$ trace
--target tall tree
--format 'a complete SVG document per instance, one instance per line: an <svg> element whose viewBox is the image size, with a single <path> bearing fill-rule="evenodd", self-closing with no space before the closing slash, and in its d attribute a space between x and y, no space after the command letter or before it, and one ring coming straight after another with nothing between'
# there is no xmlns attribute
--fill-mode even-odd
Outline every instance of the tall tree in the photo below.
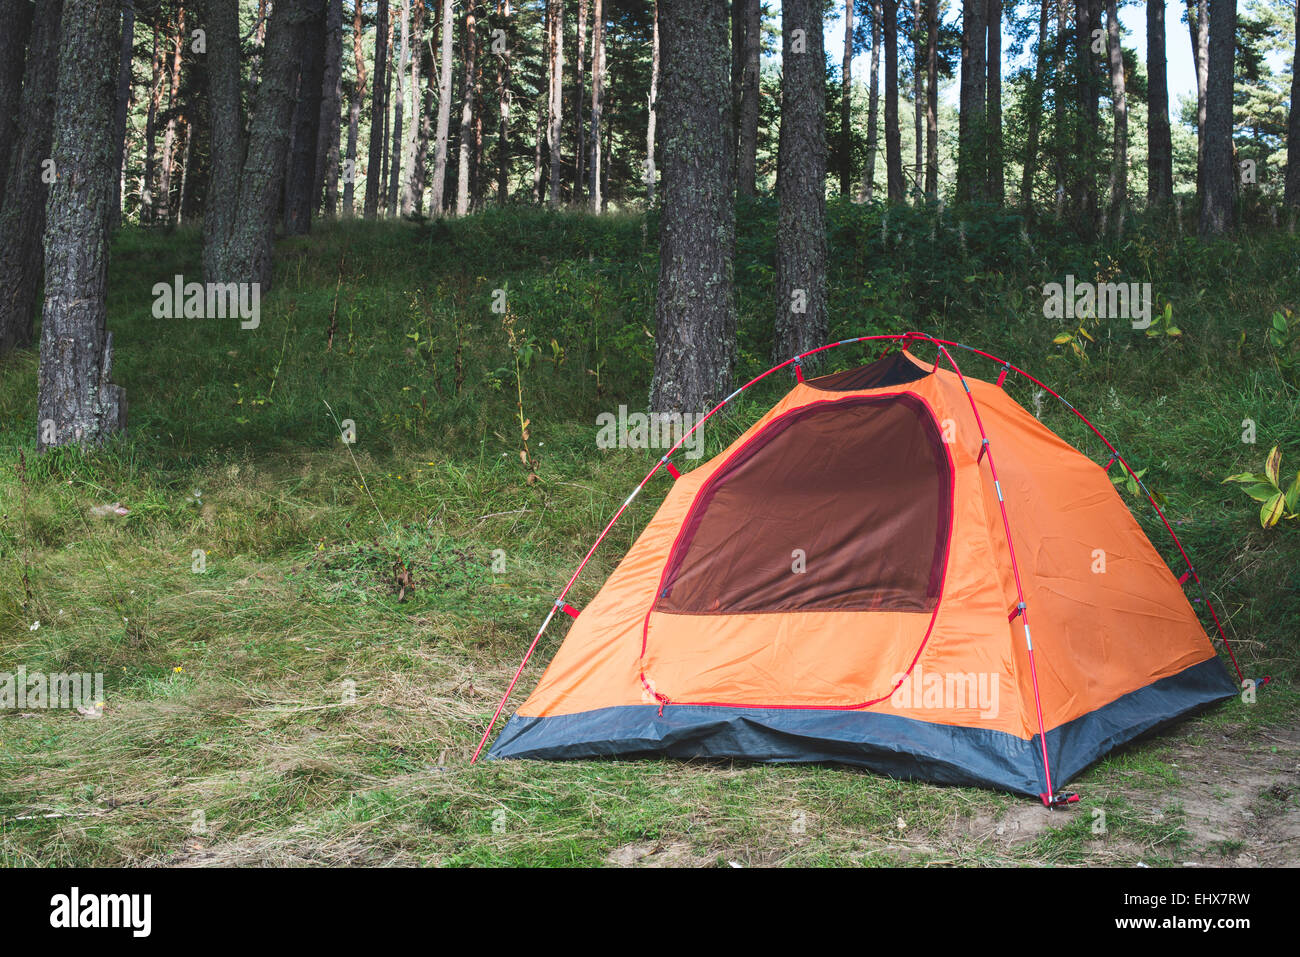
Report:
<svg viewBox="0 0 1300 957"><path fill-rule="evenodd" d="M863 177L862 198L868 202L872 201L874 193L876 161L878 151L879 79L881 25L883 17L882 0L870 0L870 14L871 58L869 75L867 140L867 159Z"/></svg>
<svg viewBox="0 0 1300 957"><path fill-rule="evenodd" d="M387 41L389 30L389 0L378 0L376 20L376 30L373 87L370 123L369 149L364 206L364 216L368 219L376 219L379 210L381 189L384 183L385 118L388 106L386 99Z"/></svg>
<svg viewBox="0 0 1300 957"><path fill-rule="evenodd" d="M209 124L212 145L209 163L209 180L203 220L203 270L207 282L222 282L227 274L226 262L227 248L238 209L241 174L245 157L244 125L241 113L238 0L206 0L202 13L208 48L206 56L209 84Z"/></svg>
<svg viewBox="0 0 1300 957"><path fill-rule="evenodd" d="M426 113L421 77L424 49L424 33L425 5L424 0L415 0L411 11L410 20L409 84L411 104L411 115L406 134L402 166L406 174L402 180L399 208L403 216L409 216L422 206L422 196L424 188L424 155L416 156L420 149L420 140Z"/></svg>
<svg viewBox="0 0 1300 957"><path fill-rule="evenodd" d="M925 193L932 198L938 196L938 88L939 0L926 0L926 70L927 74L926 137L926 158Z"/></svg>
<svg viewBox="0 0 1300 957"><path fill-rule="evenodd" d="M842 83L840 109L840 195L846 197L850 194L852 175L852 153L851 104L853 39L854 33L854 8L855 0L844 0L844 45L841 63L841 75Z"/></svg>
<svg viewBox="0 0 1300 957"><path fill-rule="evenodd" d="M659 0L662 53L663 204L660 226L660 267L656 301L655 361L649 404L653 412L698 411L727 391L736 344L736 319L733 302L734 210L729 172L731 111L729 85L727 6L724 0Z"/></svg>
<svg viewBox="0 0 1300 957"><path fill-rule="evenodd" d="M1148 203L1153 206L1171 203L1173 198L1172 142L1169 115L1169 99L1167 77L1165 10L1165 0L1146 0L1148 92Z"/></svg>
<svg viewBox="0 0 1300 957"><path fill-rule="evenodd" d="M743 62L739 96L736 157L738 195L752 197L756 191L758 129L759 122L760 68L763 10L761 0L734 0L743 9L744 33Z"/></svg>
<svg viewBox="0 0 1300 957"><path fill-rule="evenodd" d="M52 133L59 60L62 2L55 0L37 5L32 26L21 91L17 135L3 196L0 200L0 256L0 356L13 349L31 344L36 305L43 274L43 243L49 181L58 169L50 166Z"/></svg>
<svg viewBox="0 0 1300 957"><path fill-rule="evenodd" d="M157 122L164 86L164 53L161 43L161 31L155 16L152 28L151 78L149 103L146 111L145 132L145 149L143 179L141 195L141 222L146 225L154 222L156 217L156 193L157 161L156 146Z"/></svg>
<svg viewBox="0 0 1300 957"><path fill-rule="evenodd" d="M925 143L924 127L925 73L923 35L922 0L912 0L912 24L911 39L912 51L914 163L913 182L919 199L923 191L924 149Z"/></svg>
<svg viewBox="0 0 1300 957"><path fill-rule="evenodd" d="M825 188L826 166L825 120L825 61L823 49L823 0L782 0L782 102L778 150L777 194L779 206L775 286L774 360L778 362L824 344L827 338Z"/></svg>
<svg viewBox="0 0 1300 957"><path fill-rule="evenodd" d="M314 14L314 0L278 0L268 18L263 74L256 91L245 153L241 162L237 190L221 192L223 198L233 197L233 208L221 217L229 226L227 235L207 234L204 242L215 244L213 250L205 250L205 263L213 264L208 281L258 283L264 295L271 287L273 232L284 184L288 139L294 108L294 93L304 33ZM238 100L233 103L212 97L213 129L225 114L238 114ZM209 37L208 58L238 58L238 47L224 48L218 37ZM236 141L217 141L214 135L213 149L237 149ZM233 4L236 0L208 0L209 6Z"/></svg>
<svg viewBox="0 0 1300 957"><path fill-rule="evenodd" d="M434 171L431 189L431 213L437 217L442 216L445 210L444 193L445 189L452 90L453 50L453 0L442 0L441 13L441 51L439 67L439 97L435 139Z"/></svg>
<svg viewBox="0 0 1300 957"><path fill-rule="evenodd" d="M1003 158L1003 135L1001 77L1002 0L987 0L987 34L986 57L987 70L986 105L988 192L993 201L1000 206L1005 200L1005 188Z"/></svg>
<svg viewBox="0 0 1300 957"><path fill-rule="evenodd" d="M170 223L172 216L172 183L175 164L182 62L182 54L187 36L185 5L177 6L174 35L172 39L168 77L167 117L159 166L158 203L162 221Z"/></svg>
<svg viewBox="0 0 1300 957"><path fill-rule="evenodd" d="M975 200L986 184L987 157L986 128L986 80L987 0L963 0L963 24L960 73L957 190L957 200L967 202Z"/></svg>
<svg viewBox="0 0 1300 957"><path fill-rule="evenodd" d="M547 56L549 85L547 138L550 162L548 186L548 202L553 207L558 206L561 200L562 158L561 140L563 104L563 69L564 65L563 48L564 26L562 0L547 0Z"/></svg>
<svg viewBox="0 0 1300 957"><path fill-rule="evenodd" d="M1126 87L1116 0L1106 0L1107 35L1108 58L1112 91L1113 115L1113 136L1112 163L1109 182L1110 205L1109 210L1109 220L1119 226L1127 201L1128 131L1128 115Z"/></svg>
<svg viewBox="0 0 1300 957"><path fill-rule="evenodd" d="M126 400L122 388L112 383L112 335L106 331L106 303L109 242L107 233L115 172L113 129L120 20L120 0L66 0L58 58L58 77L51 155L57 174L50 188L45 235L45 277L37 400L39 447L99 444L126 426Z"/></svg>
<svg viewBox="0 0 1300 957"><path fill-rule="evenodd" d="M645 171L644 175L647 194L647 203L653 205L655 197L656 166L655 161L656 137L656 126L658 107L658 86L660 66L660 45L658 0L653 0L652 43L650 87L647 100L647 125Z"/></svg>
<svg viewBox="0 0 1300 957"><path fill-rule="evenodd" d="M1022 165L1021 205L1027 213L1032 212L1034 179L1037 171L1039 144L1048 55L1047 29L1052 0L1041 0L1039 9L1037 43L1035 54L1035 67L1029 85L1025 159Z"/></svg>
<svg viewBox="0 0 1300 957"><path fill-rule="evenodd" d="M884 14L885 100L885 127L887 194L890 201L898 202L905 198L905 186L902 165L900 130L899 125L898 42L898 0L884 0L883 7Z"/></svg>
<svg viewBox="0 0 1300 957"><path fill-rule="evenodd" d="M323 82L318 127L317 162L313 199L328 217L336 217L338 208L338 176L341 130L342 78L342 30L343 8L342 0L327 0L325 26Z"/></svg>
<svg viewBox="0 0 1300 957"><path fill-rule="evenodd" d="M405 80L410 58L410 0L401 0L400 27L400 50L393 72L395 78L396 100L392 122L391 166L388 193L388 215L397 215L403 169L410 169L404 165L406 145L403 132L406 109L406 95Z"/></svg>
<svg viewBox="0 0 1300 957"><path fill-rule="evenodd" d="M135 8L133 0L123 0L121 34L118 58L118 67L114 122L112 136L116 149L114 187L114 197L110 204L110 231L115 231L120 224L125 181L124 174L127 146L126 137L128 113L130 107L133 79ZM4 181L3 160L0 156L0 184Z"/></svg>
<svg viewBox="0 0 1300 957"><path fill-rule="evenodd" d="M355 82L349 98L348 133L345 162L343 208L345 215L354 216L356 212L355 203L355 181L358 174L357 159L357 147L361 106L365 98L367 74L362 40L363 34L362 0L354 0L352 32L353 40L353 58L355 66Z"/></svg>
<svg viewBox="0 0 1300 957"><path fill-rule="evenodd" d="M35 6L28 0L0 0L0 22L6 25L0 36L0 188L6 182L8 165L17 137L23 75L26 64L27 48Z"/></svg>
<svg viewBox="0 0 1300 957"><path fill-rule="evenodd" d="M475 0L468 1L464 21L464 41L465 45L462 108L459 130L458 169L456 213L460 217L469 213L471 202L471 169L475 115L477 111L475 74L477 55L477 17Z"/></svg>
<svg viewBox="0 0 1300 957"><path fill-rule="evenodd" d="M291 122L290 145L287 160L284 206L284 225L287 233L297 235L309 232L313 213L319 199L317 169L322 158L318 150L323 96L326 32L326 4L320 0L309 0L308 9L309 17L297 33L298 47L292 54L297 60L297 90Z"/></svg>
<svg viewBox="0 0 1300 957"><path fill-rule="evenodd" d="M1220 235L1233 227L1235 220L1235 190L1233 132L1233 93L1237 7L1236 0L1211 0L1209 20L1209 69L1206 88L1206 107L1203 191L1199 229L1202 236Z"/></svg>
<svg viewBox="0 0 1300 957"><path fill-rule="evenodd" d="M1207 117L1207 97L1209 62L1209 0L1187 0L1187 19L1189 28L1197 86L1197 189L1198 197L1202 195L1204 187L1203 181L1205 140L1205 132Z"/></svg>
<svg viewBox="0 0 1300 957"><path fill-rule="evenodd" d="M504 204L508 201L510 160L509 122L512 102L511 83L511 62L509 34L512 10L510 0L500 0L498 9L502 18L503 41L498 56L498 202Z"/></svg>
<svg viewBox="0 0 1300 957"><path fill-rule="evenodd" d="M1074 165L1072 203L1077 226L1083 236L1090 236L1095 232L1098 212L1095 158L1099 152L1100 129L1099 108L1100 89L1098 53L1094 44L1093 31L1100 28L1100 0L1076 0L1075 54L1076 58L1076 107L1078 114L1075 126Z"/></svg>
<svg viewBox="0 0 1300 957"><path fill-rule="evenodd" d="M587 39L586 32L589 10L589 0L579 0L578 13L576 54L575 59L576 85L574 102L575 156L573 184L573 194L575 198L583 195L586 189L586 133L584 125L585 98L586 50Z"/></svg>
<svg viewBox="0 0 1300 957"><path fill-rule="evenodd" d="M1284 200L1287 205L1300 208L1300 107L1300 27L1300 0L1297 0L1295 18L1295 47L1293 51L1292 76L1287 142L1287 161Z"/></svg>
<svg viewBox="0 0 1300 957"><path fill-rule="evenodd" d="M593 0L592 60L591 147L590 173L591 177L590 195L591 211L599 214L603 210L602 177L604 172L602 151L600 139L602 131L605 75L605 21L603 9L603 0Z"/></svg>

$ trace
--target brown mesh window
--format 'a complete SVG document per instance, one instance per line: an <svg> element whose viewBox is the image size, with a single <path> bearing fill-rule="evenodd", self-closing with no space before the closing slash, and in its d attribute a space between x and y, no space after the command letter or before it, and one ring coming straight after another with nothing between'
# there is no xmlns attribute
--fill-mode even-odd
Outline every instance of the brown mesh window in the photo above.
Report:
<svg viewBox="0 0 1300 957"><path fill-rule="evenodd" d="M903 384L925 378L931 372L920 367L900 352L894 352L872 363L844 371L807 380L807 385L823 391L859 391Z"/></svg>
<svg viewBox="0 0 1300 957"><path fill-rule="evenodd" d="M952 465L931 414L919 398L904 394L819 402L777 419L734 455L703 487L670 556L657 609L668 612L702 614L844 610L932 611L939 594L951 521Z"/></svg>

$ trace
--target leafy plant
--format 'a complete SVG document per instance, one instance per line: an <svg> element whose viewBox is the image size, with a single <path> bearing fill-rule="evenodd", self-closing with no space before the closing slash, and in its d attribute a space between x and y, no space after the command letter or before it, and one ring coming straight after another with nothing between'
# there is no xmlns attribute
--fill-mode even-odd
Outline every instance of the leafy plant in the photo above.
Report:
<svg viewBox="0 0 1300 957"><path fill-rule="evenodd" d="M1286 492L1282 491L1280 483L1280 465L1281 455L1279 446L1274 446L1266 458L1264 474L1242 473L1224 478L1223 483L1235 483L1245 486L1244 490L1248 496L1261 503L1260 520L1262 528L1274 527L1281 519L1294 520L1300 517L1300 470Z"/></svg>
<svg viewBox="0 0 1300 957"><path fill-rule="evenodd" d="M1300 315L1296 315L1291 309L1282 309L1272 314L1268 338L1273 351L1273 359L1280 373L1294 385L1300 385L1300 358L1296 357L1300 349Z"/></svg>
<svg viewBox="0 0 1300 957"><path fill-rule="evenodd" d="M1174 325L1172 319L1172 303L1166 303L1162 312L1145 331L1147 337L1154 338L1163 336L1176 338L1182 335L1181 329Z"/></svg>

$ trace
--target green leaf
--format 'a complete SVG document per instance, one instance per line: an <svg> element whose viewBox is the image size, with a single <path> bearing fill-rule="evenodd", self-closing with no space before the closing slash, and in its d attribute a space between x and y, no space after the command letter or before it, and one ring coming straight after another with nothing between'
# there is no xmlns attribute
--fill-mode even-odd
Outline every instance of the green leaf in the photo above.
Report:
<svg viewBox="0 0 1300 957"><path fill-rule="evenodd" d="M1278 311L1272 315L1272 325L1274 329L1281 333L1286 333L1288 326L1286 319L1282 312Z"/></svg>
<svg viewBox="0 0 1300 957"><path fill-rule="evenodd" d="M1223 480L1221 484L1230 482L1246 484L1266 483L1268 480L1266 476L1260 475L1253 473L1241 473L1227 477Z"/></svg>
<svg viewBox="0 0 1300 957"><path fill-rule="evenodd" d="M1280 492L1275 495L1262 506L1260 514L1261 527L1268 528L1276 524L1282 516L1285 505L1284 496Z"/></svg>
<svg viewBox="0 0 1300 957"><path fill-rule="evenodd" d="M1288 511L1293 512L1300 511L1300 471L1298 471L1295 479L1288 490L1285 494L1285 499Z"/></svg>
<svg viewBox="0 0 1300 957"><path fill-rule="evenodd" d="M1268 455L1265 466L1265 473L1268 481L1275 486L1279 486L1280 461L1281 455L1279 446L1274 446Z"/></svg>
<svg viewBox="0 0 1300 957"><path fill-rule="evenodd" d="M1246 494L1254 500L1262 503L1268 500L1277 493L1278 489L1271 485L1261 483L1248 487L1244 490Z"/></svg>
<svg viewBox="0 0 1300 957"><path fill-rule="evenodd" d="M1177 337L1182 335L1181 331L1178 327L1170 325L1166 330L1166 336Z"/></svg>
<svg viewBox="0 0 1300 957"><path fill-rule="evenodd" d="M1074 338L1072 334L1067 332L1063 332L1054 337L1053 342L1055 344L1061 345L1071 341Z"/></svg>

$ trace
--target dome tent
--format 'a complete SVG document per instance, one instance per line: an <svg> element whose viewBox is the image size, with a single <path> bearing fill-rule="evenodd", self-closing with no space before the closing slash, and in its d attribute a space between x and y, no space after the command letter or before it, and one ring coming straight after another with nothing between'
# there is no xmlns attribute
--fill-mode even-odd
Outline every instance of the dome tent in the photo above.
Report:
<svg viewBox="0 0 1300 957"><path fill-rule="evenodd" d="M1182 589L1195 569L1176 579L1130 513L1107 474L1118 454L1103 468L1059 438L1003 391L1008 363L995 384L963 376L944 341L913 334L845 340L900 339L900 349L857 369L805 380L795 358L796 385L723 453L682 475L666 454L624 504L619 515L662 464L676 480L655 516L581 615L563 600L586 560L562 593L524 659L559 610L576 619L539 683L496 740L489 757L555 759L657 755L859 765L898 777L991 787L1040 797L1049 805L1071 799L1056 790L1115 746L1237 692ZM932 364L904 348L913 341L932 342L939 352Z"/></svg>

